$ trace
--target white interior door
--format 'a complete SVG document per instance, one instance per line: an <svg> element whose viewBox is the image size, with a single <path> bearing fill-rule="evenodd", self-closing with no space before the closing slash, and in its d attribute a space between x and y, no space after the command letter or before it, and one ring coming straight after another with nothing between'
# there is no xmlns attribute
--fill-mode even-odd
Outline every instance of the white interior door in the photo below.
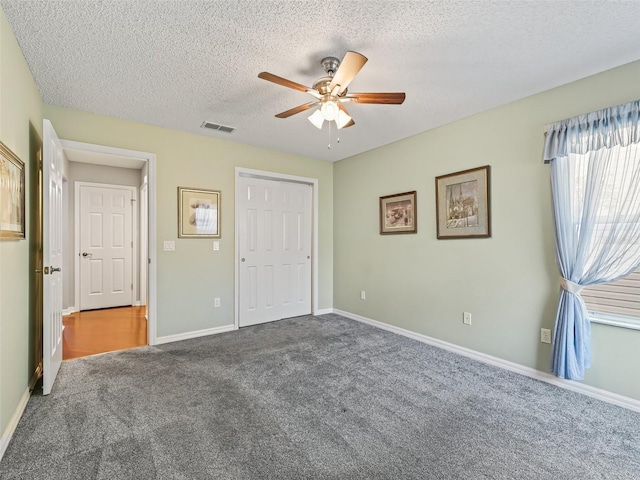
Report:
<svg viewBox="0 0 640 480"><path fill-rule="evenodd" d="M48 395L51 391L62 360L62 304L63 288L61 267L63 260L62 256L63 206L62 196L63 182L62 168L64 155L61 144L52 125L48 120L43 120L43 159L42 163L43 173L43 317L43 394Z"/></svg>
<svg viewBox="0 0 640 480"><path fill-rule="evenodd" d="M132 258L133 254L132 227L132 203L133 195L132 188L115 185L78 184L76 199L80 206L79 223L80 239L79 243L80 261L80 310L87 310L132 305Z"/></svg>
<svg viewBox="0 0 640 480"><path fill-rule="evenodd" d="M283 182L239 176L237 190L239 257L239 326L247 326L311 313L311 185Z"/></svg>

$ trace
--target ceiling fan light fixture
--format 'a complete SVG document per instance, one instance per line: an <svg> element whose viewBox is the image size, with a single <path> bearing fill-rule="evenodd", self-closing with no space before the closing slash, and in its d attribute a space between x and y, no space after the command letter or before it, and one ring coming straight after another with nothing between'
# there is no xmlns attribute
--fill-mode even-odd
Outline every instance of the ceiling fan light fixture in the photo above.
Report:
<svg viewBox="0 0 640 480"><path fill-rule="evenodd" d="M311 88L268 72L262 72L257 76L262 79L285 87L312 95L315 100L290 109L275 115L278 118L287 118L308 110L316 110L307 118L317 129L322 129L325 120L329 122L335 121L338 130L356 125L344 106L345 102L355 102L363 104L398 105L402 104L405 99L405 92L348 93L348 88L354 78L366 63L368 59L363 55L349 50L341 61L334 57L325 57L321 63L327 75L315 81Z"/></svg>
<svg viewBox="0 0 640 480"><path fill-rule="evenodd" d="M338 129L342 128L349 123L352 119L349 115L342 110L339 110L337 118L335 120Z"/></svg>
<svg viewBox="0 0 640 480"><path fill-rule="evenodd" d="M320 110L316 110L312 115L308 117L309 121L315 126L319 129L321 129L325 120L323 115L321 111Z"/></svg>
<svg viewBox="0 0 640 480"><path fill-rule="evenodd" d="M324 119L328 121L334 121L338 116L339 111L339 107L333 99L330 99L323 101L320 110Z"/></svg>

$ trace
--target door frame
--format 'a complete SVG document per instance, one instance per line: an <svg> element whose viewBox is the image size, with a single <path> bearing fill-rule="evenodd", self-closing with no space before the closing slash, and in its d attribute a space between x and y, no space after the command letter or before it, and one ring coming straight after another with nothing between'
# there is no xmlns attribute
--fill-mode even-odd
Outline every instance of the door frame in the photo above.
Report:
<svg viewBox="0 0 640 480"><path fill-rule="evenodd" d="M234 282L234 330L239 329L239 237L239 208L236 200L239 193L238 179L241 177L258 178L266 180L306 184L311 186L312 190L312 218L311 225L312 231L311 240L311 311L314 316L318 310L318 179L314 178L291 175L274 172L251 169L242 167L236 167L234 181L234 201L235 205L234 210L235 229L234 240L235 251L234 258L235 259L234 266L235 277Z"/></svg>
<svg viewBox="0 0 640 480"><path fill-rule="evenodd" d="M131 292L132 298L132 306L139 306L139 302L136 301L139 295L138 275L137 273L140 268L140 264L138 260L140 246L138 243L140 226L138 216L138 195L139 187L125 185L109 184L93 182L76 181L74 188L74 213L75 217L74 222L74 273L76 281L74 283L74 305L76 305L78 310L81 310L80 285L80 250L81 230L80 225L81 221L80 212L81 208L80 195L80 188L85 187L112 188L131 191L133 202L131 206L132 234L132 238L133 246L132 250L131 269L132 276L131 281L134 287Z"/></svg>
<svg viewBox="0 0 640 480"><path fill-rule="evenodd" d="M148 229L141 229L139 239L140 239L139 250L139 263L138 268L140 273L139 286L139 291L140 305L147 307L147 286L148 276L145 272L147 271L149 262L147 261L148 256L147 252L148 248ZM139 188L139 195L138 193L139 202L138 209L140 213L140 224L148 225L148 190L147 175L145 175L143 183Z"/></svg>
<svg viewBox="0 0 640 480"><path fill-rule="evenodd" d="M113 155L113 160L109 165L119 167L119 162L123 162L129 159L136 159L146 162L147 168L148 203L148 223L147 228L148 250L148 281L147 286L148 292L147 319L148 345L157 345L157 223L156 214L157 210L156 197L156 155L149 152L138 151L61 139L62 146L69 149L80 150L91 153Z"/></svg>

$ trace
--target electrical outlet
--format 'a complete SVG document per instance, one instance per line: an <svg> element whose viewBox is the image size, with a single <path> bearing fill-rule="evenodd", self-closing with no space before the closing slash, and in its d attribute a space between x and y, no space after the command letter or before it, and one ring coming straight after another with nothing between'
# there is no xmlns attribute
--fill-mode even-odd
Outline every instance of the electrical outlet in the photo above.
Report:
<svg viewBox="0 0 640 480"><path fill-rule="evenodd" d="M218 241L213 241L213 250L215 251L219 251L220 249L220 242Z"/></svg>
<svg viewBox="0 0 640 480"><path fill-rule="evenodd" d="M175 241L164 241L164 251L175 251Z"/></svg>
<svg viewBox="0 0 640 480"><path fill-rule="evenodd" d="M549 329L541 328L540 337L541 344L542 343L550 344L551 342L551 330Z"/></svg>
<svg viewBox="0 0 640 480"><path fill-rule="evenodd" d="M365 291L361 291L360 294L360 298L361 300L365 300L366 298L366 293Z"/></svg>
<svg viewBox="0 0 640 480"><path fill-rule="evenodd" d="M220 298L215 298L214 301L214 307L216 308L220 307Z"/></svg>
<svg viewBox="0 0 640 480"><path fill-rule="evenodd" d="M471 313L467 312L463 312L463 323L467 325L471 325L472 323L472 318Z"/></svg>

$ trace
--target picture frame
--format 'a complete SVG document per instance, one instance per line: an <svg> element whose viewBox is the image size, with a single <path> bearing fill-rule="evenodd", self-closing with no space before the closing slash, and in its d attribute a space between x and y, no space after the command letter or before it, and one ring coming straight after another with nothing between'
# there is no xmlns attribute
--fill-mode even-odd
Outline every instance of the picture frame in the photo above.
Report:
<svg viewBox="0 0 640 480"><path fill-rule="evenodd" d="M436 177L436 207L437 239L487 238L491 236L490 181L490 165L479 167Z"/></svg>
<svg viewBox="0 0 640 480"><path fill-rule="evenodd" d="M221 238L220 222L221 216L221 192L216 190L201 189L182 187L178 187L178 238Z"/></svg>
<svg viewBox="0 0 640 480"><path fill-rule="evenodd" d="M9 239L25 239L25 165L4 143L0 142L0 239L4 240Z"/></svg>
<svg viewBox="0 0 640 480"><path fill-rule="evenodd" d="M416 190L380 197L379 209L380 215L380 235L397 234L413 234L417 233L417 197Z"/></svg>

